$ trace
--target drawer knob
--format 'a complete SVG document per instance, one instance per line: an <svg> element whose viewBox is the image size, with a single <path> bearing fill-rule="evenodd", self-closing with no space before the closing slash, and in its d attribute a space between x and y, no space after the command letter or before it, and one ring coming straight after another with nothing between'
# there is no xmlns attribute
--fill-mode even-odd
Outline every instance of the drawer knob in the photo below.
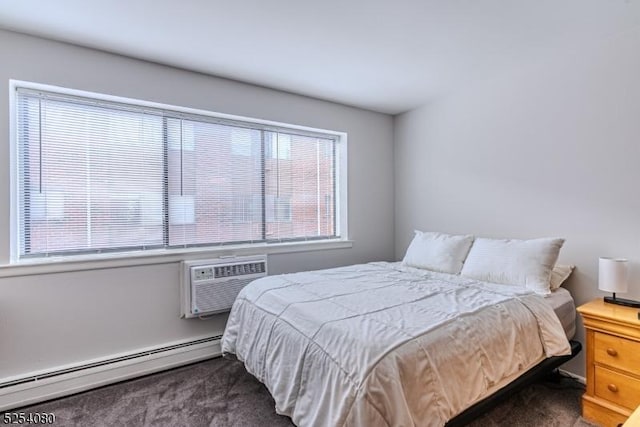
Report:
<svg viewBox="0 0 640 427"><path fill-rule="evenodd" d="M616 350L612 348L607 348L606 353L607 351L607 354L613 357L617 356L617 354L618 354Z"/></svg>
<svg viewBox="0 0 640 427"><path fill-rule="evenodd" d="M609 390L610 391L614 393L618 392L618 387L614 384L609 384L607 387Z"/></svg>

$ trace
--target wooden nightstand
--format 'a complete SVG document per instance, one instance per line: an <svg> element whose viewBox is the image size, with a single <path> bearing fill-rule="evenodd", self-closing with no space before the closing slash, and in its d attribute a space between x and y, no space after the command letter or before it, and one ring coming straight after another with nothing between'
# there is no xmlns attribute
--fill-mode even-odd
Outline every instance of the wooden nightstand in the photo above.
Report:
<svg viewBox="0 0 640 427"><path fill-rule="evenodd" d="M583 409L583 417L606 427L616 427L623 424L640 403L640 320L638 320L638 309L609 304L600 299L580 306L577 310L582 315L586 332L586 369L587 387L582 399Z"/></svg>

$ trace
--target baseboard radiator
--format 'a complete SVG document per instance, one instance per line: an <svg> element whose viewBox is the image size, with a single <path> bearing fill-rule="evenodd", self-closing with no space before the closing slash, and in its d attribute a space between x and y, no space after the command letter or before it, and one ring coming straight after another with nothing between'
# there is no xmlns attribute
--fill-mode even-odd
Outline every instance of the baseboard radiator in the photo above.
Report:
<svg viewBox="0 0 640 427"><path fill-rule="evenodd" d="M107 358L95 360L23 376L0 380L0 411L10 410L61 397L98 387L207 359L221 355L220 335L198 339L170 344L117 355Z"/></svg>

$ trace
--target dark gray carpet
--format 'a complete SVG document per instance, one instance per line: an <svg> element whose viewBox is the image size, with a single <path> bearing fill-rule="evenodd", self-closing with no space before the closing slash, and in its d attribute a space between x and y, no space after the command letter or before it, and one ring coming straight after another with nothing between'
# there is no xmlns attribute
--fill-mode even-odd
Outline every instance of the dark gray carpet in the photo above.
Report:
<svg viewBox="0 0 640 427"><path fill-rule="evenodd" d="M240 362L219 358L109 386L19 410L23 412L54 412L59 426L275 426L292 426L290 419L276 414L273 401L266 388L248 373ZM543 381L521 391L469 426L476 427L498 426L545 427L592 427L580 415L580 397L584 390L580 384L570 379L563 379L558 382Z"/></svg>

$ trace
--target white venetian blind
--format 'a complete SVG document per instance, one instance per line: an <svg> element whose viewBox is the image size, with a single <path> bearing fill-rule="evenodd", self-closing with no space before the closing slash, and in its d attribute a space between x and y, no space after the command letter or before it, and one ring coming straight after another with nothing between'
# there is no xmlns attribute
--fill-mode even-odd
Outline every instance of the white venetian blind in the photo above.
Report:
<svg viewBox="0 0 640 427"><path fill-rule="evenodd" d="M176 111L19 88L16 95L19 202L20 257L215 245L319 239L336 237L336 137L252 123L184 113Z"/></svg>
<svg viewBox="0 0 640 427"><path fill-rule="evenodd" d="M169 199L170 205L169 246L188 246L262 241L262 191L263 185L261 151L261 131L242 127L180 119L168 119L169 148Z"/></svg>
<svg viewBox="0 0 640 427"><path fill-rule="evenodd" d="M335 236L335 162L334 139L312 137L280 132L265 132L265 165L266 239L278 241L290 239L309 239Z"/></svg>
<svg viewBox="0 0 640 427"><path fill-rule="evenodd" d="M20 255L48 255L54 253L67 253L155 247L163 245L163 160L162 117L82 100L19 90L17 97L18 136L21 240Z"/></svg>

